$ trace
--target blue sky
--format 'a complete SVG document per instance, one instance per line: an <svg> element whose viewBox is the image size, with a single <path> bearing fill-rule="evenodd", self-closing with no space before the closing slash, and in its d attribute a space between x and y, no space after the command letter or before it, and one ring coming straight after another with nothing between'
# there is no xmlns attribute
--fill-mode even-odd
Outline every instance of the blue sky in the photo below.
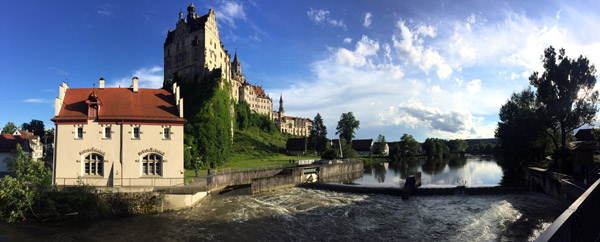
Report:
<svg viewBox="0 0 600 242"><path fill-rule="evenodd" d="M570 57L585 55L594 63L600 63L600 10L597 3L582 1L410 1L218 1L194 1L198 14L205 15L210 7L215 9L222 42L232 55L236 48L248 81L262 85L268 94L275 99L275 110L279 94L283 95L286 115L313 118L319 112L324 118L330 137L334 137L336 124L342 112L352 111L361 123L356 138L376 138L379 133L385 135L387 140L398 140L403 133L411 134L421 142L428 137L453 138L491 137L498 121L498 110L511 94L528 86L527 77L534 71L542 71L540 57L547 46L564 47ZM141 87L160 87L163 80L163 44L168 30L175 28L179 10L185 11L190 1L10 1L0 9L0 71L3 75L0 102L0 126L10 121L18 125L33 119L43 120L48 128L54 113L54 97L58 95L58 86L66 79L71 88L92 87L102 76L109 86L129 86L132 76L139 76Z"/></svg>

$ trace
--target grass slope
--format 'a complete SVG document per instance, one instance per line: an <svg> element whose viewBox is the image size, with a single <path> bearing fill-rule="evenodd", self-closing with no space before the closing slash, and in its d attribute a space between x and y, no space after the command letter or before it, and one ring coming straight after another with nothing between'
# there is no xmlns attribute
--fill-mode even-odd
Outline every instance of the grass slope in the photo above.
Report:
<svg viewBox="0 0 600 242"><path fill-rule="evenodd" d="M247 130L240 131L236 129L234 136L233 146L231 154L231 159L222 166L215 169L235 169L240 168L261 166L275 164L287 164L291 160L320 159L318 156L289 156L285 154L286 150L286 143L288 138L294 136L278 132L271 134L267 133L256 127L251 127ZM185 170L186 181L195 176L195 170ZM206 174L208 170L204 169L197 172L200 174Z"/></svg>

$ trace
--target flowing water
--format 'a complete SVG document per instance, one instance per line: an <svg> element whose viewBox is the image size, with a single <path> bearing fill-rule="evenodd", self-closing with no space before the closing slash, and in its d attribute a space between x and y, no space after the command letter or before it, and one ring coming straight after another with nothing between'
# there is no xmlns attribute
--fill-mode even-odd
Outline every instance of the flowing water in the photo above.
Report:
<svg viewBox="0 0 600 242"><path fill-rule="evenodd" d="M398 187L403 186L405 180L407 176L416 172L421 172L422 176L422 187L454 187L458 185L466 185L470 187L483 186L495 186L499 185L503 175L502 169L492 157L467 155L466 157L434 160L409 160L380 163L365 166L365 171L363 177L352 182L356 184L368 186L385 186Z"/></svg>
<svg viewBox="0 0 600 242"><path fill-rule="evenodd" d="M0 240L19 241L217 241L525 241L535 239L565 209L565 205L543 194L533 193L506 195L464 196L416 196L404 201L399 197L384 195L353 194L300 188L292 188L273 192L252 195L216 194L208 196L195 208L159 214L83 223L0 225Z"/></svg>

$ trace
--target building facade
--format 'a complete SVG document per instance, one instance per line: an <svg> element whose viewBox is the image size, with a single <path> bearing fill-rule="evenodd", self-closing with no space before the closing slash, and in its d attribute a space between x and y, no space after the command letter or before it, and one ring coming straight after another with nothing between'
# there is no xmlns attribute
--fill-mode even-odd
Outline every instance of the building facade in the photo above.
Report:
<svg viewBox="0 0 600 242"><path fill-rule="evenodd" d="M290 134L300 136L309 136L312 128L312 122L310 119L290 116L285 116L285 112L283 107L283 103L282 96L280 96L279 107L279 111L273 111L272 117L275 124L279 131Z"/></svg>
<svg viewBox="0 0 600 242"><path fill-rule="evenodd" d="M70 88L63 82L59 89L59 95L55 102L55 117L51 119L55 124L55 140L53 164L53 180L55 185L75 185L80 178L84 183L95 186L171 186L183 183L183 126L185 122L183 118L183 99L179 98L179 87L172 85L173 93L162 89L146 89L138 88L138 79L134 76L132 88L104 88L104 80L100 79L99 88Z"/></svg>
<svg viewBox="0 0 600 242"><path fill-rule="evenodd" d="M205 75L218 68L222 69L222 78L228 82L231 88L230 93L231 98L237 103L241 101L247 102L253 112L266 115L272 118L272 101L260 86L256 85L252 85L247 82L245 76L242 72L241 65L236 51L233 61L220 40L214 9L210 9L206 15L200 16L196 13L192 3L187 9L188 13L185 19L182 12L179 13L179 19L174 30L169 30L164 45L164 76L165 80L174 80L176 75L188 81L193 81L201 85L201 80Z"/></svg>

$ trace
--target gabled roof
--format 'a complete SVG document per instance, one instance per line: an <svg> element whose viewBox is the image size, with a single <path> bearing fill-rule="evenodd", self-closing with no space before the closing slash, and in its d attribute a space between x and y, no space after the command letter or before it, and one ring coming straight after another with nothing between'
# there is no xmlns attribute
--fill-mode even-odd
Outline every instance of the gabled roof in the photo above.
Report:
<svg viewBox="0 0 600 242"><path fill-rule="evenodd" d="M352 148L357 151L370 151L373 144L373 139L358 139L356 140L352 140Z"/></svg>
<svg viewBox="0 0 600 242"><path fill-rule="evenodd" d="M163 89L148 89L140 88L136 94L130 88L106 88L102 89L82 88L71 88L66 90L64 101L58 116L50 119L55 122L68 121L84 121L88 119L88 105L86 102L93 91L100 102L100 107L98 113L98 121L138 121L161 122L170 122L183 123L186 119L180 118L173 94Z"/></svg>
<svg viewBox="0 0 600 242"><path fill-rule="evenodd" d="M306 151L307 142L306 138L288 138L287 142L286 143L286 150L289 151Z"/></svg>
<svg viewBox="0 0 600 242"><path fill-rule="evenodd" d="M23 149L26 150L28 149L28 142L26 138L20 135L2 134L1 133L0 140L0 152L9 152L15 149L18 143L19 144L20 144Z"/></svg>
<svg viewBox="0 0 600 242"><path fill-rule="evenodd" d="M253 87L254 91L255 92L257 97L262 98L270 99L267 97L269 96L267 96L262 88L263 87L261 87L257 85L250 85Z"/></svg>
<svg viewBox="0 0 600 242"><path fill-rule="evenodd" d="M592 132L593 129L580 129L575 135L577 141L595 141L595 138Z"/></svg>

